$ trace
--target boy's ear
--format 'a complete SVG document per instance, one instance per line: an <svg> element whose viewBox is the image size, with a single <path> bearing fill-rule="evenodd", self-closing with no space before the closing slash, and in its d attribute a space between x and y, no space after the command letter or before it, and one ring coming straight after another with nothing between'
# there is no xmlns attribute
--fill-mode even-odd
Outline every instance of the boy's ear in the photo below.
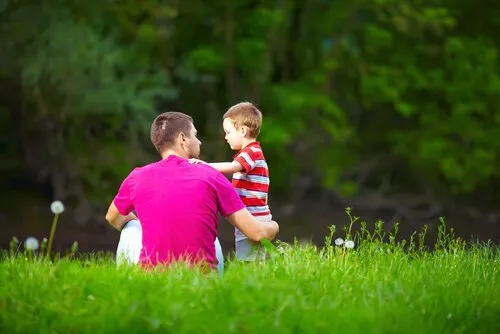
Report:
<svg viewBox="0 0 500 334"><path fill-rule="evenodd" d="M248 128L246 126L242 126L240 129L240 131L243 137L246 137L248 133Z"/></svg>

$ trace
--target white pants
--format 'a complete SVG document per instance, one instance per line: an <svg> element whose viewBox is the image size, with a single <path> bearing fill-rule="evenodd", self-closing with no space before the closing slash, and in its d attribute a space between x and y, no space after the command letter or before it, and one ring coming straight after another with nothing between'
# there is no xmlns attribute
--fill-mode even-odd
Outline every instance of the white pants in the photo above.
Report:
<svg viewBox="0 0 500 334"><path fill-rule="evenodd" d="M260 260L265 258L265 250L259 243L255 243L249 240L239 229L235 228L235 247L236 259L244 261L251 261ZM270 214L265 216L253 216L259 221L264 222L268 222L272 220L272 215Z"/></svg>
<svg viewBox="0 0 500 334"><path fill-rule="evenodd" d="M140 254L142 247L142 229L139 220L132 220L127 223L121 232L116 254L116 261L118 265L124 264L136 264L139 262ZM216 253L216 257L218 261L217 270L222 274L224 267L224 260L221 246L217 237L214 242Z"/></svg>

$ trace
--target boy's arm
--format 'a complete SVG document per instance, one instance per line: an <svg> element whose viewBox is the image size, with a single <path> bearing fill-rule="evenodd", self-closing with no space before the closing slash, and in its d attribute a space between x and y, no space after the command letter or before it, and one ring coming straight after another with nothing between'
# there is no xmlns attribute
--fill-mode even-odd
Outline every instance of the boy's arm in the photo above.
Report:
<svg viewBox="0 0 500 334"><path fill-rule="evenodd" d="M230 174L238 172L243 170L244 169L242 165L238 162L237 161L229 162L224 162L208 163L202 160L191 158L193 159L189 159L189 162L193 164L206 164L219 171L222 173L226 174Z"/></svg>
<svg viewBox="0 0 500 334"><path fill-rule="evenodd" d="M242 171L243 169L242 165L236 161L231 161L233 162L225 162L209 163L207 164L224 174L231 174Z"/></svg>

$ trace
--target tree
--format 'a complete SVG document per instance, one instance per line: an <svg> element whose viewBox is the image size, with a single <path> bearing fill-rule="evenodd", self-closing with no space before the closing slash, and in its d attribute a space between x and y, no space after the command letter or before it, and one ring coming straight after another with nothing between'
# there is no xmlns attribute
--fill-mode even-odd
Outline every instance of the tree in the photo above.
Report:
<svg viewBox="0 0 500 334"><path fill-rule="evenodd" d="M158 158L148 142L148 130L155 113L167 110L181 110L193 116L202 136L204 159L219 160L231 158L221 135L221 116L230 105L243 100L254 101L264 113L264 123L260 138L270 165L273 192L288 196L291 188L298 201L310 188L345 199L346 203L404 211L406 216L418 216L417 207L432 208L444 198L473 195L498 186L498 110L500 91L498 61L499 40L495 18L500 6L492 1L487 10L474 5L471 0L350 1L330 0L299 1L222 0L211 3L201 0L179 1L29 1L4 1L0 28L7 38L0 39L1 53L0 82L4 88L2 123L5 137L0 144L6 148L2 168L12 171L19 168L40 182L48 182L56 198L87 206L108 201L120 179L136 166Z"/></svg>

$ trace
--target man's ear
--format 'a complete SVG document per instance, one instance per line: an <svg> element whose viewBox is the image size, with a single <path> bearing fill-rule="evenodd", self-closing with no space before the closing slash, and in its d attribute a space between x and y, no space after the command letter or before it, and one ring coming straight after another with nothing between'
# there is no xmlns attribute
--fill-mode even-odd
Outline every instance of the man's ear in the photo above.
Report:
<svg viewBox="0 0 500 334"><path fill-rule="evenodd" d="M182 143L186 141L186 135L182 132L181 131L178 135L178 139L180 143Z"/></svg>

